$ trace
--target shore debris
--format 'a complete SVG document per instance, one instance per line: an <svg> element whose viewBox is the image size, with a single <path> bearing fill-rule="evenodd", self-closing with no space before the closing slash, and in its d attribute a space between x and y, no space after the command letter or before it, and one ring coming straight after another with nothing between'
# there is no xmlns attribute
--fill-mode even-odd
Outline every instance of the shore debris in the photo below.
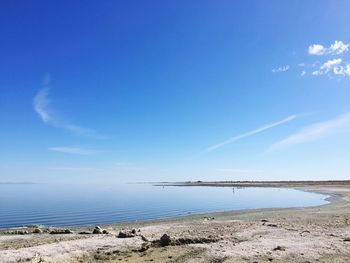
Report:
<svg viewBox="0 0 350 263"><path fill-rule="evenodd" d="M186 237L172 238L167 234L163 234L159 240L152 241L153 245L168 246L177 246L191 244L199 244L214 243L219 241L223 238L216 236L200 237Z"/></svg>
<svg viewBox="0 0 350 263"><path fill-rule="evenodd" d="M74 234L74 232L69 229L53 229L55 230L51 230L50 233L51 234L53 235L58 234Z"/></svg>
<svg viewBox="0 0 350 263"><path fill-rule="evenodd" d="M134 229L130 231L120 231L117 237L120 238L131 238L136 236L136 230Z"/></svg>

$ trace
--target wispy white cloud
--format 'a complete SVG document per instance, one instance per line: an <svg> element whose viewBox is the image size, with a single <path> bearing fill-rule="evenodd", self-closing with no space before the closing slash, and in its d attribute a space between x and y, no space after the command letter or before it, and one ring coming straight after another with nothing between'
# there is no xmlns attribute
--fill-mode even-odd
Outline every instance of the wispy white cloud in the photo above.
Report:
<svg viewBox="0 0 350 263"><path fill-rule="evenodd" d="M35 111L39 116L44 123L50 125L54 127L63 129L68 131L77 135L98 139L107 139L107 137L102 135L98 134L95 130L70 123L59 118L58 118L57 114L54 110L51 105L50 92L51 88L50 84L51 80L49 74L43 82L43 88L34 96L33 101L33 106Z"/></svg>
<svg viewBox="0 0 350 263"><path fill-rule="evenodd" d="M337 59L328 60L320 66L318 70L313 71L311 74L314 76L326 75L338 77L350 76L350 63L343 63L342 59L341 58L337 58Z"/></svg>
<svg viewBox="0 0 350 263"><path fill-rule="evenodd" d="M350 44L346 44L341 41L334 40L336 41L328 48L320 44L316 44L310 45L308 49L308 53L311 55L319 55L317 56L326 55L338 55L344 53L345 53L349 50L349 46Z"/></svg>
<svg viewBox="0 0 350 263"><path fill-rule="evenodd" d="M284 65L286 66L276 67L278 68L273 68L272 71L274 73L284 72L288 71L290 67L289 65Z"/></svg>
<svg viewBox="0 0 350 263"><path fill-rule="evenodd" d="M79 147L50 147L49 150L62 153L74 154L81 155L91 155L96 153L96 151L94 150L81 148Z"/></svg>
<svg viewBox="0 0 350 263"><path fill-rule="evenodd" d="M306 75L308 73L304 70L303 70L300 75L302 76L302 77Z"/></svg>
<svg viewBox="0 0 350 263"><path fill-rule="evenodd" d="M49 110L49 106L50 102L49 97L48 99L49 88L44 88L38 92L34 98L33 101L34 108L37 113L45 124L51 121L51 114Z"/></svg>
<svg viewBox="0 0 350 263"><path fill-rule="evenodd" d="M248 132L232 137L224 141L209 147L204 150L204 153L210 152L229 144L233 143L247 137L249 137L262 132L264 131L272 128L289 122L297 118L297 115L291 115L291 116L279 121L267 124L263 126Z"/></svg>
<svg viewBox="0 0 350 263"><path fill-rule="evenodd" d="M341 133L348 132L350 131L350 112L349 112L330 120L313 124L304 128L298 132L289 136L286 138L271 145L267 151L267 152L271 152L285 148L291 146L323 139L323 138Z"/></svg>
<svg viewBox="0 0 350 263"><path fill-rule="evenodd" d="M329 49L329 53L332 54L337 55L348 52L349 48L349 44L345 44L341 41L335 41L334 44L331 45Z"/></svg>
<svg viewBox="0 0 350 263"><path fill-rule="evenodd" d="M346 65L342 65L336 66L333 68L333 73L336 75L346 76L350 76L350 63Z"/></svg>
<svg viewBox="0 0 350 263"><path fill-rule="evenodd" d="M341 62L342 64L342 59L340 58L337 59L329 60L324 63L320 66L319 70L314 71L313 70L312 75L321 75L326 74L330 72L332 72L332 70L335 66L340 64Z"/></svg>

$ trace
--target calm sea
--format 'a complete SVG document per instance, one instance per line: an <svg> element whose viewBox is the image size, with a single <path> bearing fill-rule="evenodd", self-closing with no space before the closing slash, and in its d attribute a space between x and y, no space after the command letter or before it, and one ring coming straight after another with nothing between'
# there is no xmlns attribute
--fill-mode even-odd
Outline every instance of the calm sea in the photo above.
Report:
<svg viewBox="0 0 350 263"><path fill-rule="evenodd" d="M319 205L327 203L324 195L281 188L242 188L220 187L200 187L154 186L147 184L125 184L104 186L100 185L68 185L36 184L18 185L0 184L0 227L12 227L33 224L40 224L50 226L92 225L125 222L164 218L218 211L261 208L294 207L302 207Z"/></svg>

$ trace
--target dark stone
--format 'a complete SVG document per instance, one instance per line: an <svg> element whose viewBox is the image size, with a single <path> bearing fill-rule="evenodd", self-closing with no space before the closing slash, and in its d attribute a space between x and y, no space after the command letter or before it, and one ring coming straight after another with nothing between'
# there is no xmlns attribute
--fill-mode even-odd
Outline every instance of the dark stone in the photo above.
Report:
<svg viewBox="0 0 350 263"><path fill-rule="evenodd" d="M148 240L144 235L140 235L141 239L146 242L148 242Z"/></svg>
<svg viewBox="0 0 350 263"><path fill-rule="evenodd" d="M267 226L272 227L279 227L275 224L267 224Z"/></svg>
<svg viewBox="0 0 350 263"><path fill-rule="evenodd" d="M81 231L83 232L79 232L79 234L84 235L89 235L93 233L89 231Z"/></svg>
<svg viewBox="0 0 350 263"><path fill-rule="evenodd" d="M274 248L273 251L285 251L286 249L287 248L280 246L278 246Z"/></svg>
<svg viewBox="0 0 350 263"><path fill-rule="evenodd" d="M41 229L37 228L33 230L33 233L38 234L42 233L43 231Z"/></svg>
<svg viewBox="0 0 350 263"><path fill-rule="evenodd" d="M28 231L22 230L17 230L19 231L15 231L14 234L23 235L29 234L28 233Z"/></svg>
<svg viewBox="0 0 350 263"><path fill-rule="evenodd" d="M171 241L171 239L169 235L165 234L160 238L159 242L160 240L160 245L162 246L166 246L170 245Z"/></svg>
<svg viewBox="0 0 350 263"><path fill-rule="evenodd" d="M137 236L131 232L121 231L120 231L117 237L120 238L131 238Z"/></svg>
<svg viewBox="0 0 350 263"><path fill-rule="evenodd" d="M102 229L98 226L97 225L93 231L93 234L102 234L103 233Z"/></svg>

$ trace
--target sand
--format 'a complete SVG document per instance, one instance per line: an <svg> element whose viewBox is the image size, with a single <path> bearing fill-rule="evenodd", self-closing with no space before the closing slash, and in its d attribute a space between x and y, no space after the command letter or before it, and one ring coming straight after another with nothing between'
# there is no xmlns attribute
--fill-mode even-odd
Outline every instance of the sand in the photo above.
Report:
<svg viewBox="0 0 350 263"><path fill-rule="evenodd" d="M92 230L94 228L71 228L74 234L66 234L52 235L48 233L19 235L9 234L7 230L0 231L0 262L144 262L350 262L350 186L318 185L309 185L298 189L309 191L313 191L330 195L330 203L322 206L302 208L268 209L249 210L208 214L165 220L152 221L135 224L123 224L102 226L110 233L97 235L79 234L80 231ZM136 230L134 237L122 238L117 237L120 230L131 233L132 228ZM167 234L170 238L170 245L162 246L158 241L163 234ZM28 228L29 233L34 229Z"/></svg>

